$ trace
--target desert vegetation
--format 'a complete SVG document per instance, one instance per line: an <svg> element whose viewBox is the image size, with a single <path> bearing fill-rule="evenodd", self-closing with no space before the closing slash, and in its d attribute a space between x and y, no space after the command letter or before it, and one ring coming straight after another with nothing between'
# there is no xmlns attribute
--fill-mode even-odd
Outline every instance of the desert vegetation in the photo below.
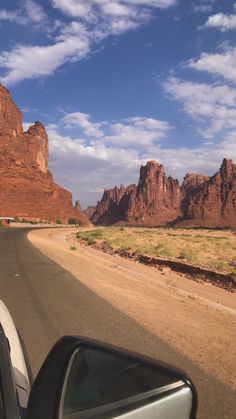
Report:
<svg viewBox="0 0 236 419"><path fill-rule="evenodd" d="M159 257L169 259L177 260L219 271L236 275L236 234L229 230L186 229L164 228L142 228L120 227L109 227L83 232L78 232L77 237L88 245L104 245L113 249L125 250L139 254Z"/></svg>

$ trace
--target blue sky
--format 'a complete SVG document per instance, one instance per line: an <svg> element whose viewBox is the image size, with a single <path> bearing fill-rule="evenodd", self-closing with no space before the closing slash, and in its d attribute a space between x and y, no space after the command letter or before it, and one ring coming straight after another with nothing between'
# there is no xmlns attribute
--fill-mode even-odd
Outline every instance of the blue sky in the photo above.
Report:
<svg viewBox="0 0 236 419"><path fill-rule="evenodd" d="M166 173L178 177L180 181L186 172L215 173L224 156L236 160L236 2L229 0L46 0L39 1L27 0L2 0L0 7L0 82L10 89L16 102L22 111L25 129L36 120L43 122L48 132L50 154L49 165L57 182L72 191L74 199L79 198L83 207L95 203L101 196L103 189L119 184L137 183L140 165L153 158L165 165Z"/></svg>

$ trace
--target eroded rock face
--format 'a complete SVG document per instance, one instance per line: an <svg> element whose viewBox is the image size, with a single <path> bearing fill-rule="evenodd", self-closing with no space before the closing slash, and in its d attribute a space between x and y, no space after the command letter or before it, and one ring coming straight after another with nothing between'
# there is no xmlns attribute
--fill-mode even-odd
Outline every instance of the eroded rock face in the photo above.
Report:
<svg viewBox="0 0 236 419"><path fill-rule="evenodd" d="M190 207L193 197L194 196L203 190L205 185L208 181L209 177L201 174L189 173L187 173L184 178L181 188L182 200L181 205L182 217L184 218L188 218L189 207Z"/></svg>
<svg viewBox="0 0 236 419"><path fill-rule="evenodd" d="M224 159L220 170L214 175L210 177L198 174L188 173L185 177L182 185L180 186L177 180L170 177L166 177L163 166L153 161L148 162L146 166L142 166L140 170L140 176L138 186L131 185L126 188L123 186L105 191L101 201L99 201L91 219L94 223L107 225L116 223L135 224L161 225L170 223L178 225L224 227L222 226L236 227L236 165L230 160Z"/></svg>
<svg viewBox="0 0 236 419"><path fill-rule="evenodd" d="M236 165L230 160L224 159L220 169L216 174L206 179L206 181L202 184L201 188L191 195L189 201L185 214L186 224L189 224L199 226L229 226L236 227Z"/></svg>
<svg viewBox="0 0 236 419"><path fill-rule="evenodd" d="M22 115L20 111L16 106L13 100L9 91L5 87L0 84L0 137L1 145L6 145L11 146L12 144L14 148L20 147L21 142L21 138L23 134L22 121Z"/></svg>
<svg viewBox="0 0 236 419"><path fill-rule="evenodd" d="M39 168L43 173L47 173L48 169L48 139L46 131L42 123L37 120L34 125L30 126L28 130L23 134L25 146L27 150L32 161L37 163Z"/></svg>
<svg viewBox="0 0 236 419"><path fill-rule="evenodd" d="M75 209L79 212L83 211L82 210L81 205L78 199L75 204Z"/></svg>
<svg viewBox="0 0 236 419"><path fill-rule="evenodd" d="M180 201L181 195L179 182L171 177L166 177L163 166L154 161L149 161L146 166L141 166L139 182L136 191L131 195L127 215L127 221L131 223L150 224L164 224L172 221L180 215Z"/></svg>
<svg viewBox="0 0 236 419"><path fill-rule="evenodd" d="M96 209L96 207L94 206L89 206L83 211L86 216L87 216L89 220L91 220Z"/></svg>
<svg viewBox="0 0 236 419"><path fill-rule="evenodd" d="M96 209L91 218L91 221L96 224L109 225L122 221L126 220L126 213L130 201L130 197L132 193L136 190L136 185L129 185L127 188L122 185L118 188L116 185L114 189L105 190L102 199L97 204Z"/></svg>
<svg viewBox="0 0 236 419"><path fill-rule="evenodd" d="M122 185L119 189L116 185L115 189L105 190L101 201L99 201L91 220L95 223L107 225L123 221L132 224L164 224L177 218L180 214L180 199L181 195L178 181L170 177L166 177L163 166L154 161L149 161L146 166L141 166L138 186L134 185L130 185L126 188Z"/></svg>
<svg viewBox="0 0 236 419"><path fill-rule="evenodd" d="M38 121L24 133L22 126L22 117L21 113L15 104L9 91L0 84L0 144L1 148L0 159L0 216L2 214L13 217L17 216L21 218L34 219L42 219L50 221L54 221L58 219L65 222L71 217L77 218L86 223L88 222L87 218L80 212L76 211L72 204L72 194L54 183L52 176L48 168L48 139L44 126Z"/></svg>

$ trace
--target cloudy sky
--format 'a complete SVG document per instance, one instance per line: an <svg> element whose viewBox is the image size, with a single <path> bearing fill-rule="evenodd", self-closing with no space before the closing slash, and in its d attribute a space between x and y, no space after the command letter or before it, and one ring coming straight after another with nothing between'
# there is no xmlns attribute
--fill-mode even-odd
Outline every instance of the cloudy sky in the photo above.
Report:
<svg viewBox="0 0 236 419"><path fill-rule="evenodd" d="M103 189L121 184L137 183L140 165L153 158L165 165L167 174L180 178L188 171L209 174L216 172L224 156L236 160L236 2L232 0L37 0L0 0L0 82L11 90L16 102L23 112L25 128L36 120L43 122L47 129L50 147L50 167L57 182L73 192L74 199L79 198L83 207L95 203L101 196Z"/></svg>

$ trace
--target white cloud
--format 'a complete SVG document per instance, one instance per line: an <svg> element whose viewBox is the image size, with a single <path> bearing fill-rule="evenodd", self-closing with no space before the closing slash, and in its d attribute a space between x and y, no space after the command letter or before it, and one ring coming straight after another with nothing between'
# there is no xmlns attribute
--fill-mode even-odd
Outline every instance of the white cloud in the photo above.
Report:
<svg viewBox="0 0 236 419"><path fill-rule="evenodd" d="M177 3L176 0L88 0L85 2L82 0L51 0L52 5L63 13L70 16L75 17L83 17L90 13L94 12L95 9L98 8L108 15L113 14L111 15L121 16L129 14L133 7L149 7L163 9L174 5Z"/></svg>
<svg viewBox="0 0 236 419"><path fill-rule="evenodd" d="M231 30L236 29L236 14L227 15L222 13L217 13L217 14L210 16L209 17L206 22L204 26L204 27L208 27L217 28L224 32L228 30Z"/></svg>
<svg viewBox="0 0 236 419"><path fill-rule="evenodd" d="M153 118L133 117L114 124L110 124L111 135L104 136L107 143L111 143L115 145L121 145L125 147L134 146L140 146L145 147L149 144L155 141L166 137L168 133L172 127L167 122L158 120Z"/></svg>
<svg viewBox="0 0 236 419"><path fill-rule="evenodd" d="M82 128L83 132L88 136L95 137L99 137L103 136L103 132L100 129L102 123L92 123L90 120L90 115L83 113L79 112L75 112L73 113L67 114L66 116L61 119L61 120L64 124L66 128L72 128L77 127Z"/></svg>
<svg viewBox="0 0 236 419"><path fill-rule="evenodd" d="M212 6L208 4L204 4L200 5L195 5L194 4L193 9L195 12L204 13L208 13L212 11Z"/></svg>
<svg viewBox="0 0 236 419"><path fill-rule="evenodd" d="M215 134L227 129L231 129L236 127L236 90L226 85L218 84L212 84L196 83L189 81L182 80L172 76L163 85L165 90L170 96L172 99L177 100L183 105L183 111L197 122L197 129L204 138L212 138Z"/></svg>
<svg viewBox="0 0 236 419"><path fill-rule="evenodd" d="M199 58L192 59L185 65L189 68L195 69L201 71L205 71L211 74L223 77L227 80L231 81L236 82L236 48L231 48L226 51L220 54L220 53L213 54L209 53L202 53Z"/></svg>
<svg viewBox="0 0 236 419"><path fill-rule="evenodd" d="M92 137L93 141L95 137L102 139L101 140L105 143L123 147L127 149L131 146L145 146L165 137L172 128L170 124L165 121L161 121L157 119L153 118L135 117L124 119L121 121L113 123L109 123L105 121L95 123L91 121L91 115L79 112L74 112L66 115L60 121L63 127L67 129L80 128L87 137Z"/></svg>
<svg viewBox="0 0 236 419"><path fill-rule="evenodd" d="M0 78L0 82L7 85L12 84L25 79L53 74L56 69L67 61L73 59L82 59L89 51L89 44L86 37L81 37L69 36L62 41L55 44L46 46L30 46L19 45L9 52L2 52L0 55L0 67L7 69L7 74Z"/></svg>
<svg viewBox="0 0 236 419"><path fill-rule="evenodd" d="M18 15L17 12L13 11L0 10L0 21L5 21L14 22L18 19Z"/></svg>
<svg viewBox="0 0 236 419"><path fill-rule="evenodd" d="M58 67L69 61L73 62L81 60L91 52L92 47L111 35L119 35L131 30L133 30L149 20L154 9L162 9L174 5L177 0L115 0L111 1L105 0L88 0L85 2L81 0L51 0L52 6L58 9L64 14L74 19L67 24L57 20L46 25L45 31L50 37L53 32L57 31L57 36L54 37L54 43L47 45L16 45L11 51L2 51L0 54L0 65L6 74L1 76L0 81L8 85L13 84L22 80L50 75L54 73ZM48 19L43 9L39 4L32 0L24 0L21 9L12 12L0 11L0 19L15 21L24 24L33 22L35 27Z"/></svg>
<svg viewBox="0 0 236 419"><path fill-rule="evenodd" d="M34 1L32 0L25 0L23 4L24 9L29 21L29 22L38 23L43 22L41 21L47 20L47 16L42 6Z"/></svg>
<svg viewBox="0 0 236 419"><path fill-rule="evenodd" d="M133 7L129 7L126 5L119 2L109 2L102 4L101 7L104 12L109 15L116 16L135 16L135 10Z"/></svg>
<svg viewBox="0 0 236 419"><path fill-rule="evenodd" d="M47 15L44 10L42 6L33 0L23 0L20 4L20 8L13 10L0 10L0 21L7 21L16 23L24 26L32 23L34 24L34 28L41 25L42 23L47 21L48 19Z"/></svg>
<svg viewBox="0 0 236 419"><path fill-rule="evenodd" d="M52 5L53 7L58 9L63 13L70 16L75 17L82 17L86 16L89 11L91 10L91 6L89 1L86 2L74 0L51 0Z"/></svg>

